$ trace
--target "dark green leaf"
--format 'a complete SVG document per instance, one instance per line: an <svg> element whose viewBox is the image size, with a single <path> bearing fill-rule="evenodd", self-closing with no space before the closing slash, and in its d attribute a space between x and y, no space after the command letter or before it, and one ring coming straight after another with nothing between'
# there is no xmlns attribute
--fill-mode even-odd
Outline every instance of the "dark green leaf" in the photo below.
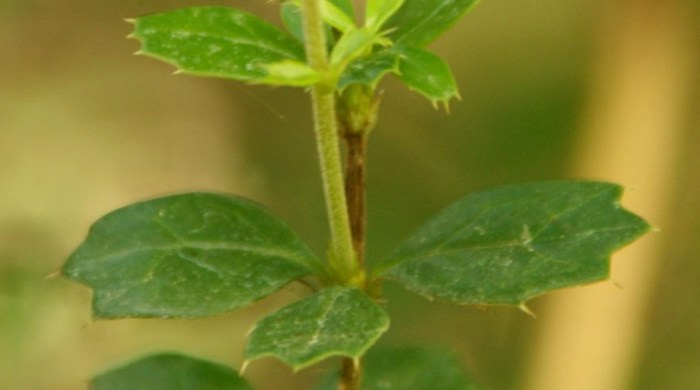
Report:
<svg viewBox="0 0 700 390"><path fill-rule="evenodd" d="M268 356L275 357L298 370L332 356L342 356L358 358L389 328L389 318L385 311L363 292L353 288L334 287L324 289L314 295L286 307L262 319L252 331L245 353L247 359L252 360Z"/></svg>
<svg viewBox="0 0 700 390"><path fill-rule="evenodd" d="M134 21L135 29L132 35L141 41L142 47L139 53L154 57L174 65L182 72L197 75L220 77L252 82L260 82L267 75L262 65L287 60L304 61L303 47L299 42L273 25L255 16L236 9L223 7L192 7L138 18Z"/></svg>
<svg viewBox="0 0 700 390"><path fill-rule="evenodd" d="M609 257L611 252L629 243L649 230L649 225L640 218L623 209L618 202L622 192L621 187L613 184L593 182L548 182L505 187L467 196L435 217L404 242L389 259L385 276L401 283L409 289L431 298L438 298L462 304L501 304L520 305L529 299L554 289L580 285L606 279L609 274Z"/></svg>
<svg viewBox="0 0 700 390"><path fill-rule="evenodd" d="M399 69L399 54L394 51L381 51L357 59L351 62L345 70L338 84L338 89L342 90L352 84L362 84L374 88L383 76L389 73L398 73Z"/></svg>
<svg viewBox="0 0 700 390"><path fill-rule="evenodd" d="M218 364L174 353L166 353L146 357L139 360L96 376L92 381L90 389L95 390L252 390L252 387L231 368Z"/></svg>
<svg viewBox="0 0 700 390"><path fill-rule="evenodd" d="M203 193L193 193L167 197L135 204L115 211L98 220L92 227L86 240L69 258L62 271L66 277L94 288L93 311L97 318L137 317L197 317L218 314L246 306L268 295L294 280L312 273L318 261L310 251L286 225L256 204L237 197Z"/></svg>
<svg viewBox="0 0 700 390"><path fill-rule="evenodd" d="M388 36L397 44L415 46L425 46L451 27L469 8L475 4L477 0L407 0L394 16L388 20L384 28L395 31Z"/></svg>
<svg viewBox="0 0 700 390"><path fill-rule="evenodd" d="M423 95L432 101L434 105L441 103L447 104L451 98L455 97L459 98L459 94L457 88L456 83L448 66L440 57L426 50L413 47L401 47L397 46L393 50L397 51L401 56L399 68L399 79L411 89Z"/></svg>
<svg viewBox="0 0 700 390"><path fill-rule="evenodd" d="M478 390L477 386L465 378L462 372L460 361L451 353L442 349L432 348L405 347L401 348L381 348L371 349L364 358L364 367L362 383L362 390L404 390L427 389L452 390ZM338 379L337 375L316 390L334 390L338 388Z"/></svg>

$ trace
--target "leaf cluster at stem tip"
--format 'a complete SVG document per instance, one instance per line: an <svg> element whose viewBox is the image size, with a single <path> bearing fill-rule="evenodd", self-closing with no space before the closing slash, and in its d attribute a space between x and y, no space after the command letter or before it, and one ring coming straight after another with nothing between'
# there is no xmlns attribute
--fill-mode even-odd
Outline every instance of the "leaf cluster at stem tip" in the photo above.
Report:
<svg viewBox="0 0 700 390"><path fill-rule="evenodd" d="M358 25L355 11L351 0L325 0L321 2L322 17L326 26L329 60L328 69L315 69L306 62L302 45L303 33L299 0L289 0L281 3L281 17L286 31L254 15L238 9L217 6L184 8L134 19L135 28L131 36L141 41L142 46L138 53L153 57L175 65L179 72L203 76L228 78L253 84L265 84L308 88L321 82L340 92L352 84L366 85L374 89L385 75L394 74L409 88L423 95L435 104L448 102L451 98L459 97L455 81L447 64L438 56L425 49L426 45L443 33L477 1L473 0L367 0L362 23Z"/></svg>

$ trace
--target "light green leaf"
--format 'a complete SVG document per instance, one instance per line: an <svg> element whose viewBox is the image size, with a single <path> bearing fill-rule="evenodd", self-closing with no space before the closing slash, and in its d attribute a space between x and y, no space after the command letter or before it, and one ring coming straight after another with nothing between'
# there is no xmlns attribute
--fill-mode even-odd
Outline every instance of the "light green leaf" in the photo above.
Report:
<svg viewBox="0 0 700 390"><path fill-rule="evenodd" d="M333 49L330 58L331 65L337 65L348 62L365 54L377 40L377 36L372 32L364 27L359 29L354 29L342 35Z"/></svg>
<svg viewBox="0 0 700 390"><path fill-rule="evenodd" d="M335 4L338 3L344 3L346 2L335 0L337 1L323 1L323 17L325 22L342 32L345 32L356 29L355 23L352 17L352 13L348 13L345 8L346 4ZM350 5L350 10L352 10L352 5Z"/></svg>
<svg viewBox="0 0 700 390"><path fill-rule="evenodd" d="M374 348L369 351L364 358L364 367L361 390L405 390L428 389L451 390L478 390L477 386L465 377L462 371L460 361L450 352L436 348L404 347L400 348ZM338 375L325 382L316 390L334 390L338 388Z"/></svg>
<svg viewBox="0 0 700 390"><path fill-rule="evenodd" d="M365 22L367 27L374 32L378 32L382 26L401 6L404 2L404 0L367 0Z"/></svg>
<svg viewBox="0 0 700 390"><path fill-rule="evenodd" d="M202 193L193 193L166 197L135 204L115 211L98 220L92 227L86 239L69 258L62 270L63 276L93 288L93 314L98 318L141 317L199 317L222 313L246 306L274 292L290 282L320 269L320 262L285 224L251 201L231 196Z"/></svg>
<svg viewBox="0 0 700 390"><path fill-rule="evenodd" d="M462 304L495 304L520 305L529 299L555 289L576 286L606 279L609 275L609 259L611 252L629 243L650 229L645 221L618 205L623 188L613 184L594 182L548 182L505 187L467 196L436 216L402 244L385 265L385 276L426 297L442 299Z"/></svg>
<svg viewBox="0 0 700 390"><path fill-rule="evenodd" d="M385 28L394 31L388 36L397 44L412 46L425 46L447 30L478 1L475 0L409 0L385 23Z"/></svg>
<svg viewBox="0 0 700 390"><path fill-rule="evenodd" d="M424 49L413 47L394 47L393 50L397 51L401 56L399 68L399 77L401 81L411 89L430 99L435 106L439 103L448 104L449 100L455 97L460 98L454 78L447 64L438 56Z"/></svg>
<svg viewBox="0 0 700 390"><path fill-rule="evenodd" d="M146 357L118 368L108 371L97 376L92 380L90 390L236 390L253 390L251 386L232 369L223 365L173 353L164 353Z"/></svg>
<svg viewBox="0 0 700 390"><path fill-rule="evenodd" d="M222 7L192 7L138 18L134 21L135 27L132 36L140 40L143 46L138 53L159 59L176 66L180 72L204 76L211 76L246 81L260 82L267 75L262 65L287 60L304 61L304 52L301 43L275 26L255 16L237 9Z"/></svg>
<svg viewBox="0 0 700 390"><path fill-rule="evenodd" d="M276 357L296 370L304 368L331 356L342 356L358 358L389 328L389 318L385 311L364 293L354 288L334 287L324 289L314 295L290 305L262 319L251 332L245 355L248 361L268 356Z"/></svg>
<svg viewBox="0 0 700 390"><path fill-rule="evenodd" d="M353 20L355 19L354 6L352 0L326 0L326 2L334 5L338 9L344 13L348 19Z"/></svg>
<svg viewBox="0 0 700 390"><path fill-rule="evenodd" d="M261 81L269 84L293 86L310 86L319 82L320 76L316 70L304 63L295 61L283 61L283 62L268 64L264 66L264 67L268 75Z"/></svg>
<svg viewBox="0 0 700 390"><path fill-rule="evenodd" d="M362 84L374 88L384 75L388 73L399 73L399 54L394 51L385 50L379 52L373 53L355 60L348 65L340 79L337 87L341 91L351 84Z"/></svg>

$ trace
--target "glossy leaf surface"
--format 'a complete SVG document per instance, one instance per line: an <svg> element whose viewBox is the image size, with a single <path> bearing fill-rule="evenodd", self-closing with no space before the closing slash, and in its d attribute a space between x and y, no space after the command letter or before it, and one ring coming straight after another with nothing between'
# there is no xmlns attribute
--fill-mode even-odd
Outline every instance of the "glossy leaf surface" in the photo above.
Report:
<svg viewBox="0 0 700 390"><path fill-rule="evenodd" d="M427 389L452 390L478 390L478 387L465 377L462 371L460 361L452 354L444 350L435 348L405 347L401 348L382 348L370 349L363 359L364 367L361 390L404 390ZM337 376L321 385L317 390L334 390L338 388L338 380Z"/></svg>
<svg viewBox="0 0 700 390"><path fill-rule="evenodd" d="M241 390L252 390L253 388L232 369L223 365L173 353L166 353L146 357L118 368L108 371L97 376L92 380L90 388L92 390Z"/></svg>
<svg viewBox="0 0 700 390"><path fill-rule="evenodd" d="M268 356L276 357L296 370L301 369L332 356L342 356L358 358L389 328L389 318L385 311L363 292L353 288L335 287L324 289L314 295L290 305L262 319L251 333L245 354L248 361Z"/></svg>
<svg viewBox="0 0 700 390"><path fill-rule="evenodd" d="M386 24L384 29L395 29L389 36L395 43L407 46L425 46L451 27L469 8L475 4L477 0L407 0Z"/></svg>
<svg viewBox="0 0 700 390"><path fill-rule="evenodd" d="M232 196L203 193L193 193L166 197L139 203L117 210L103 217L93 225L86 239L69 258L62 271L66 277L89 286L93 289L93 311L96 318L137 317L197 317L217 314L247 306L277 290L295 279L312 273L318 261L309 250L286 225L253 202Z"/></svg>
<svg viewBox="0 0 700 390"><path fill-rule="evenodd" d="M147 55L175 65L179 72L205 76L228 78L243 81L262 82L266 74L263 65L287 60L304 61L304 52L301 43L275 26L255 16L240 10L224 7L192 7L138 18L134 21L135 27L132 36L140 40L143 48L137 53Z"/></svg>
<svg viewBox="0 0 700 390"><path fill-rule="evenodd" d="M398 75L401 81L411 89L423 95L432 101L434 105L441 103L447 104L451 98L459 97L455 80L447 64L438 56L424 49L412 47L396 47L392 49L400 54L399 74Z"/></svg>
<svg viewBox="0 0 700 390"><path fill-rule="evenodd" d="M389 260L385 276L402 284L407 288L430 298L437 298L462 304L499 304L520 305L529 299L554 289L575 286L602 280L608 278L610 253L649 231L649 225L640 218L622 208L618 202L623 190L617 185L595 182L548 182L504 187L490 191L469 195L436 216L402 244Z"/></svg>

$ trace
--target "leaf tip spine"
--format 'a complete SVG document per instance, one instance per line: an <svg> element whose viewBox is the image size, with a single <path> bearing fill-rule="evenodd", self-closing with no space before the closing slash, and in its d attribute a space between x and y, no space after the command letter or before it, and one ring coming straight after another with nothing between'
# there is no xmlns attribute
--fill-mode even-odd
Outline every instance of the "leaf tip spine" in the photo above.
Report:
<svg viewBox="0 0 700 390"><path fill-rule="evenodd" d="M520 310L534 319L538 318L537 317L537 315L527 306L525 302L522 302L518 307Z"/></svg>
<svg viewBox="0 0 700 390"><path fill-rule="evenodd" d="M246 359L247 360L244 360L239 370L239 374L242 375L243 375L249 366L250 364L250 360Z"/></svg>

